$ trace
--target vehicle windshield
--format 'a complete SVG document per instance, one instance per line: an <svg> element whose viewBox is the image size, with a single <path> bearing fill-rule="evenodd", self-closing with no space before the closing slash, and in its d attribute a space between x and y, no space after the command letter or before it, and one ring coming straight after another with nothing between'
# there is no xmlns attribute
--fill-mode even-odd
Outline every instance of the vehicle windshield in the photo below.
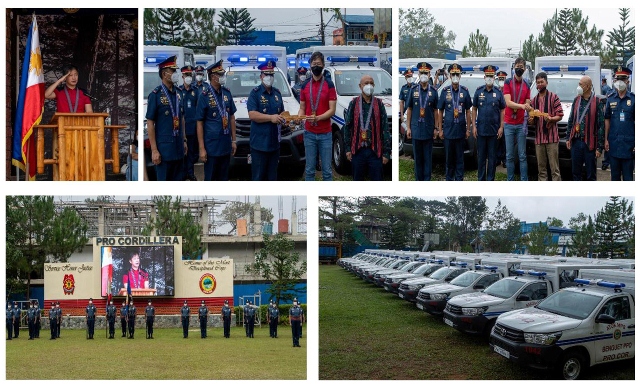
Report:
<svg viewBox="0 0 640 386"><path fill-rule="evenodd" d="M478 272L469 271L462 274L451 281L450 284L451 284L462 287L467 287L473 284L482 274Z"/></svg>
<svg viewBox="0 0 640 386"><path fill-rule="evenodd" d="M362 76L369 75L374 79L374 95L391 95L392 91L392 78L386 71L375 68L367 69L369 68L358 69L346 70L336 69L334 73L335 78L334 82L337 94L344 96L356 96L362 94L359 85Z"/></svg>
<svg viewBox="0 0 640 386"><path fill-rule="evenodd" d="M517 280L507 279L505 280L500 280L487 287L483 292L490 295L501 298L505 299L509 298L515 294L521 287L528 282L521 280Z"/></svg>
<svg viewBox="0 0 640 386"><path fill-rule="evenodd" d="M434 268L434 266L430 264L426 264L422 265L413 272L415 274L422 274Z"/></svg>
<svg viewBox="0 0 640 386"><path fill-rule="evenodd" d="M234 98L243 97L248 97L252 89L261 84L260 74L260 70L246 71L234 71L232 66L227 73L225 87L229 88L231 93ZM273 87L276 87L281 93L282 97L290 97L291 93L289 85L282 73L277 70L274 74L274 82Z"/></svg>
<svg viewBox="0 0 640 386"><path fill-rule="evenodd" d="M415 264L408 269L407 272L412 273L414 273L416 270L424 265L426 265L426 263L422 262L417 262L419 263Z"/></svg>
<svg viewBox="0 0 640 386"><path fill-rule="evenodd" d="M575 78L548 78L548 82L547 89L552 92L556 94L559 98L561 102L571 103L576 96L576 90L578 86L579 79ZM537 89L533 86L531 94L531 98L534 98L538 93Z"/></svg>
<svg viewBox="0 0 640 386"><path fill-rule="evenodd" d="M439 280L444 278L450 273L451 269L452 268L445 267L443 267L441 268L430 275L429 278L437 280Z"/></svg>
<svg viewBox="0 0 640 386"><path fill-rule="evenodd" d="M476 73L470 75L462 74L459 85L466 86L472 99L476 89L481 86L485 85L484 76L481 74L475 74ZM438 90L442 90L443 88L451 85L451 80L448 78Z"/></svg>
<svg viewBox="0 0 640 386"><path fill-rule="evenodd" d="M535 307L545 311L575 319L583 320L589 316L598 305L602 299L601 297L580 292L563 290L555 293L545 299Z"/></svg>
<svg viewBox="0 0 640 386"><path fill-rule="evenodd" d="M159 76L158 71L152 72L144 72L143 87L143 95L146 100L149 94L158 86L161 84L161 80Z"/></svg>

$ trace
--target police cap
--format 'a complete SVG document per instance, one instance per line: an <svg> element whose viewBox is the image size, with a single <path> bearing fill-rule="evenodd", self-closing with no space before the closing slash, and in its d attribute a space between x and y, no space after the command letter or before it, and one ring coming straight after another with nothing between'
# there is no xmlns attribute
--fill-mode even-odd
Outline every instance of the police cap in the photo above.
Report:
<svg viewBox="0 0 640 386"><path fill-rule="evenodd" d="M483 68L483 72L485 73L485 76L494 76L496 72L496 67L492 65L488 65Z"/></svg>
<svg viewBox="0 0 640 386"><path fill-rule="evenodd" d="M296 70L299 75L306 75L308 71L308 69L304 67L300 67Z"/></svg>
<svg viewBox="0 0 640 386"><path fill-rule="evenodd" d="M459 74L463 71L462 70L461 66L457 63L454 63L449 66L448 71L450 75L453 74Z"/></svg>
<svg viewBox="0 0 640 386"><path fill-rule="evenodd" d="M504 71L498 71L496 74L496 76L500 79L506 79L507 75L508 74Z"/></svg>
<svg viewBox="0 0 640 386"><path fill-rule="evenodd" d="M269 60L264 63L258 66L258 68L262 73L267 74L274 74L276 66L276 64L273 60Z"/></svg>
<svg viewBox="0 0 640 386"><path fill-rule="evenodd" d="M207 73L210 74L219 74L221 75L225 73L225 71L223 67L223 60L219 60L219 61L207 67Z"/></svg>
<svg viewBox="0 0 640 386"><path fill-rule="evenodd" d="M193 72L193 67L189 65L187 65L181 68L181 73L185 74L189 74Z"/></svg>
<svg viewBox="0 0 640 386"><path fill-rule="evenodd" d="M409 68L407 68L403 73L404 76L406 77L413 76L413 71Z"/></svg>
<svg viewBox="0 0 640 386"><path fill-rule="evenodd" d="M418 72L421 73L429 73L433 67L428 63L426 62L421 62L417 64Z"/></svg>
<svg viewBox="0 0 640 386"><path fill-rule="evenodd" d="M614 74L614 78L619 79L625 79L629 77L632 73L632 70L626 67L620 66L618 66L613 69Z"/></svg>
<svg viewBox="0 0 640 386"><path fill-rule="evenodd" d="M168 58L162 62L158 64L158 68L161 70L167 68L175 69L179 69L178 65L177 64L177 58L175 55Z"/></svg>

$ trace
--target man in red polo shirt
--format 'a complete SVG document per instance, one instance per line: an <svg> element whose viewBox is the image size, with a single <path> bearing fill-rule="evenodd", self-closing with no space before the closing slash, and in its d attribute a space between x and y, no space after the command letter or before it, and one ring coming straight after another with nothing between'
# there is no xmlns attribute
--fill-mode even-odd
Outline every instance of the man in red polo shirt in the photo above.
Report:
<svg viewBox="0 0 640 386"><path fill-rule="evenodd" d="M335 87L332 81L324 77L324 55L316 50L311 56L309 61L312 77L302 84L300 94L300 109L298 114L307 116L305 124L304 141L306 158L305 175L305 181L314 181L317 156L321 159L322 177L324 181L332 181L331 159L332 151L332 143L331 118L335 113L337 98Z"/></svg>
<svg viewBox="0 0 640 386"><path fill-rule="evenodd" d="M503 92L507 107L505 111L504 128L506 147L507 171L507 179L512 182L515 178L515 159L517 154L520 166L520 177L521 181L528 181L528 175L526 153L526 138L525 111L529 111L533 110L529 103L530 95L530 89L523 77L526 65L526 61L522 57L518 57L515 61L514 66L514 77L505 81Z"/></svg>
<svg viewBox="0 0 640 386"><path fill-rule="evenodd" d="M55 99L57 112L64 113L79 113L84 112L89 113L93 112L90 99L86 96L84 92L77 87L78 81L78 69L73 65L66 65L63 69L64 76L48 87L45 93L45 98L51 100ZM63 81L66 84L62 85Z"/></svg>

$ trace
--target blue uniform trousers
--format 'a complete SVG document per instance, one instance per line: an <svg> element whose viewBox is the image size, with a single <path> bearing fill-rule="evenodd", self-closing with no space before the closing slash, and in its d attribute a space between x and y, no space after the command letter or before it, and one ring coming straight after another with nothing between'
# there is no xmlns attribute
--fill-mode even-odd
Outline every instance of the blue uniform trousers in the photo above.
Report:
<svg viewBox="0 0 640 386"><path fill-rule="evenodd" d="M206 328L207 318L205 317L199 317L200 327L201 334L201 338L206 338L207 334L206 333Z"/></svg>
<svg viewBox="0 0 640 386"><path fill-rule="evenodd" d="M12 340L12 330L13 328L11 319L7 319L6 321L7 339L8 340Z"/></svg>
<svg viewBox="0 0 640 386"><path fill-rule="evenodd" d="M183 159L178 160L170 161L161 160L163 161L158 165L156 165L156 175L158 181L183 181Z"/></svg>
<svg viewBox="0 0 640 386"><path fill-rule="evenodd" d="M414 167L415 171L415 181L430 181L432 173L432 161L433 139L422 140L412 139L415 165Z"/></svg>
<svg viewBox="0 0 640 386"><path fill-rule="evenodd" d="M633 181L634 163L634 158L625 159L625 158L610 157L611 175L611 181L620 181L622 176L622 181Z"/></svg>
<svg viewBox="0 0 640 386"><path fill-rule="evenodd" d="M277 180L277 170L279 158L279 149L274 151L266 152L260 151L252 148L250 149L252 161L251 167L252 177L252 181L273 181Z"/></svg>
<svg viewBox="0 0 640 386"><path fill-rule="evenodd" d="M586 174L586 181L596 181L596 163L595 150L589 152L588 146L582 139L573 139L571 144L572 174L574 181L582 181L583 163Z"/></svg>
<svg viewBox="0 0 640 386"><path fill-rule="evenodd" d="M56 339L57 329L57 320L51 320L50 318L50 328L51 338L49 339Z"/></svg>
<svg viewBox="0 0 640 386"><path fill-rule="evenodd" d="M199 155L199 146L197 137L196 133L192 135L186 135L188 149L184 159L183 168L183 176L186 178L191 178L195 177L194 170L194 164L198 161Z"/></svg>
<svg viewBox="0 0 640 386"><path fill-rule="evenodd" d="M370 148L360 148L352 157L352 163L353 181L364 181L367 173L370 181L381 181L383 176L383 170L382 157L379 158L375 152Z"/></svg>
<svg viewBox="0 0 640 386"><path fill-rule="evenodd" d="M127 329L127 325L126 318L121 318L121 319L122 337L126 337Z"/></svg>
<svg viewBox="0 0 640 386"><path fill-rule="evenodd" d="M95 320L94 318L91 318L87 319L87 324L89 339L93 339L95 324Z"/></svg>
<svg viewBox="0 0 640 386"><path fill-rule="evenodd" d="M225 338L229 338L230 337L230 333L231 317L224 317L223 320L224 336Z"/></svg>
<svg viewBox="0 0 640 386"><path fill-rule="evenodd" d="M181 319L183 331L183 338L187 338L188 336L189 318L185 317L182 317Z"/></svg>
<svg viewBox="0 0 640 386"><path fill-rule="evenodd" d="M462 181L464 174L464 144L466 139L462 138L458 139L446 139L445 137L444 142L445 151L446 177L446 181Z"/></svg>
<svg viewBox="0 0 640 386"><path fill-rule="evenodd" d="M230 154L220 156L207 156L207 160L204 165L204 181L229 181L229 174Z"/></svg>
<svg viewBox="0 0 640 386"><path fill-rule="evenodd" d="M293 342L293 346L299 346L300 331L301 325L301 321L299 320L292 320L291 323Z"/></svg>
<svg viewBox="0 0 640 386"><path fill-rule="evenodd" d="M494 181L497 162L496 152L497 148L498 140L495 135L485 136L478 135L477 140L478 170L478 181Z"/></svg>

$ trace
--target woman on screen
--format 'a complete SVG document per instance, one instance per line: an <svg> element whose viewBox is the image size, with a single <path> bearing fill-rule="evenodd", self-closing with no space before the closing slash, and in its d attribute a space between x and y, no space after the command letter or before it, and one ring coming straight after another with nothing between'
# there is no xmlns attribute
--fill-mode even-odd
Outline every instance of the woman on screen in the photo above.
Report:
<svg viewBox="0 0 640 386"><path fill-rule="evenodd" d="M131 288L140 288L145 289L149 288L149 277L148 273L140 269L140 258L139 253L134 253L129 260L130 266L128 273L123 276L123 283L125 288L127 287L127 283L129 283Z"/></svg>

